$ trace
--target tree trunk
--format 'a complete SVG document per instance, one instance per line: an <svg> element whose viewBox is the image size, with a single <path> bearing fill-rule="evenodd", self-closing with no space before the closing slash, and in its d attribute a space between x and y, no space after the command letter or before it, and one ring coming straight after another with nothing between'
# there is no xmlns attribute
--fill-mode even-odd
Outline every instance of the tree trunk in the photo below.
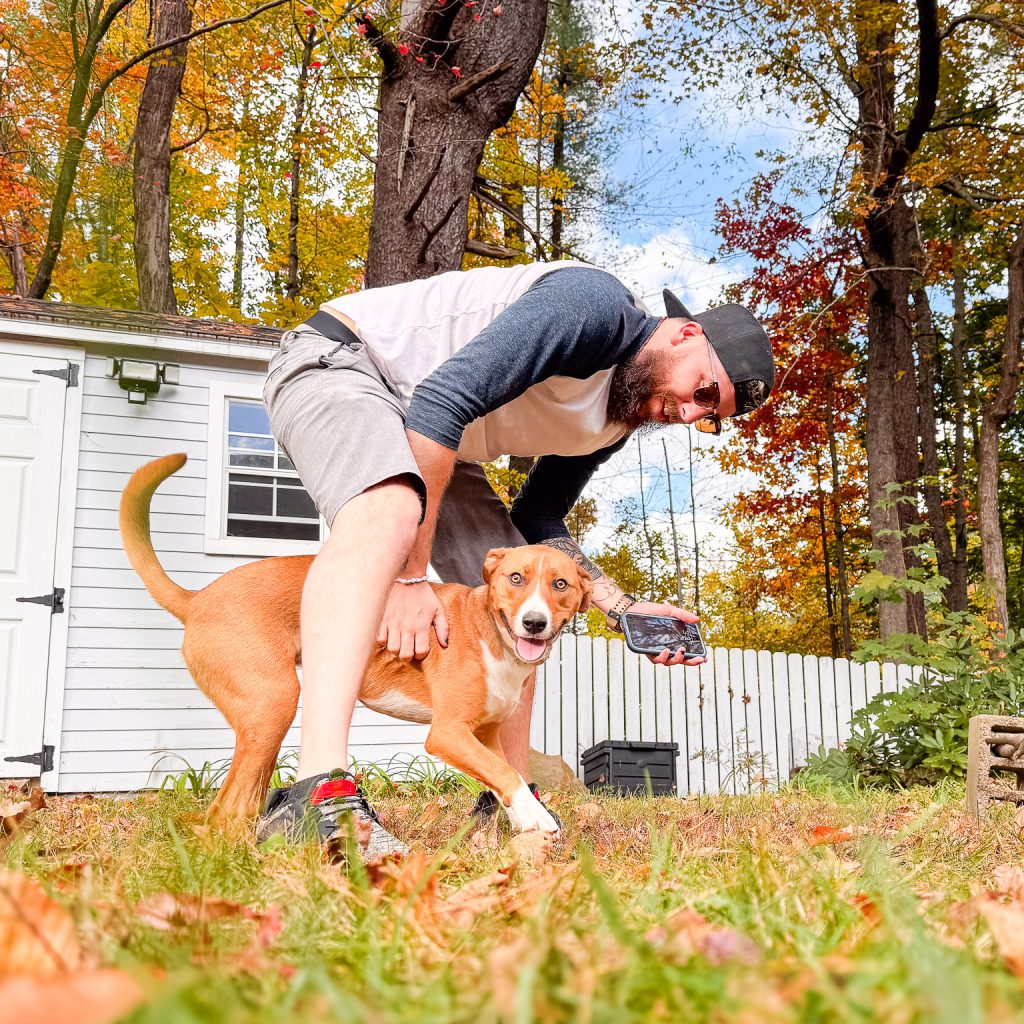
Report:
<svg viewBox="0 0 1024 1024"><path fill-rule="evenodd" d="M26 296L28 289L27 270L25 260L22 236L22 215L18 212L12 213L10 222L0 220L0 232L2 232L3 248L7 250L7 258L12 279L13 293L18 296Z"/></svg>
<svg viewBox="0 0 1024 1024"><path fill-rule="evenodd" d="M234 238L232 291L232 304L241 314L244 296L243 283L244 251L246 220L246 194L248 186L249 154L248 128L249 112L249 96L247 92L243 97L240 130L240 142L237 153L237 175L233 214L235 231Z"/></svg>
<svg viewBox="0 0 1024 1024"><path fill-rule="evenodd" d="M554 84L555 95L560 98L560 104L556 111L552 147L552 169L557 177L551 200L551 236L552 246L551 259L556 260L563 259L562 238L564 219L564 193L560 179L565 170L565 104L567 100L569 69L565 62L565 54L559 49L558 56L560 62Z"/></svg>
<svg viewBox="0 0 1024 1024"><path fill-rule="evenodd" d="M409 18L403 37L410 50L405 56L366 19L367 39L379 51L384 67L379 96L378 143L365 284L374 288L460 268L467 237L468 200L488 136L509 119L533 68L544 37L548 5L542 0L522 0L485 11L478 7L465 8L460 0L441 6L423 2ZM483 11L481 20L476 22L474 11Z"/></svg>
<svg viewBox="0 0 1024 1024"><path fill-rule="evenodd" d="M135 234L134 249L140 308L148 312L176 314L177 306L172 283L170 259L170 210L169 187L171 154L170 133L173 115L185 71L189 44L182 43L152 56L138 110L135 133L133 189ZM187 0L155 0L153 20L153 44L158 45L188 33L192 26L192 10Z"/></svg>
<svg viewBox="0 0 1024 1024"><path fill-rule="evenodd" d="M951 340L953 367L953 398L954 432L953 474L954 550L953 573L951 580L949 607L953 610L965 610L967 606L967 547L966 436L966 388L965 355L966 317L966 271L957 254L957 240L954 238L953 273L953 298L954 310Z"/></svg>
<svg viewBox="0 0 1024 1024"><path fill-rule="evenodd" d="M291 136L291 172L289 198L288 263L285 292L287 299L296 300L300 292L298 243L299 209L301 194L300 178L302 167L302 147L309 68L317 41L315 27L311 26L303 40L303 45Z"/></svg>
<svg viewBox="0 0 1024 1024"><path fill-rule="evenodd" d="M906 547L906 528L912 524L914 493L912 482L916 477L917 404L910 324L908 254L901 214L906 208L901 199L889 206L868 215L864 254L871 269L868 312L867 411L868 492L873 547L884 554L877 568L893 577L904 578L911 562ZM879 628L882 639L897 633L917 632L924 636L923 607L906 597L897 601L882 601L879 610Z"/></svg>
<svg viewBox="0 0 1024 1024"><path fill-rule="evenodd" d="M842 633L842 656L850 659L852 652L852 635L851 631L849 583L846 564L845 545L845 528L842 520L841 489L837 440L836 438L831 378L827 394L826 422L829 444L832 491L832 521L836 547L836 563L837 583L840 605L840 622Z"/></svg>
<svg viewBox="0 0 1024 1024"><path fill-rule="evenodd" d="M1010 252L1008 263L1008 299L1000 381L996 396L982 410L979 455L978 505L983 565L988 595L993 604L996 619L1004 631L1008 625L1006 590L1006 571L998 502L999 456L999 442L1002 425L1013 410L1019 385L1022 341L1024 337L1024 226L1021 226Z"/></svg>
<svg viewBox="0 0 1024 1024"><path fill-rule="evenodd" d="M909 533L918 523L915 481L918 475L917 402L909 301L910 283L918 276L910 243L913 216L901 191L907 167L935 115L941 52L936 0L918 0L918 93L906 130L897 130L895 52L902 5L895 0L866 0L855 5L858 58L855 74L861 166L870 183L869 206L863 222L864 256L869 278L867 365L867 420L868 488L873 546L881 552L880 570L901 579L915 559L910 549L917 541ZM880 602L879 626L882 639L896 633L914 632L925 636L924 605L919 595L909 595L899 600Z"/></svg>
<svg viewBox="0 0 1024 1024"><path fill-rule="evenodd" d="M919 427L922 461L923 489L932 541L936 551L938 573L951 582L944 590L944 600L949 610L955 610L949 601L954 598L952 582L954 576L953 551L943 501L940 473L935 412L935 367L938 345L930 304L923 284L919 284L913 295L916 329L918 375Z"/></svg>

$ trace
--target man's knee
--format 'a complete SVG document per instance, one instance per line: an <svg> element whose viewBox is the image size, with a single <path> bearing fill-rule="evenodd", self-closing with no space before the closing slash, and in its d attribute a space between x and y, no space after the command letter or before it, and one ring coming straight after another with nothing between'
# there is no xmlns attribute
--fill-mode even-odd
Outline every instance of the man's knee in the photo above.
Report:
<svg viewBox="0 0 1024 1024"><path fill-rule="evenodd" d="M407 551L414 541L424 510L423 482L409 474L386 479L351 499L339 510L331 524L331 537L342 541L356 523L362 526L371 524L377 536L386 536L395 546Z"/></svg>

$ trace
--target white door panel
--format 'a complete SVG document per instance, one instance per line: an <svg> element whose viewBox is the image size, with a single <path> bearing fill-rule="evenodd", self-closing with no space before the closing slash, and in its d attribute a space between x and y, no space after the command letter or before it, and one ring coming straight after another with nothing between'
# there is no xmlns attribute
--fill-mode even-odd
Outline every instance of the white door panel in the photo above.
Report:
<svg viewBox="0 0 1024 1024"><path fill-rule="evenodd" d="M45 598L53 593L61 455L67 384L62 378L33 372L67 370L68 361L44 356L0 354L0 778L40 775L40 765L5 759L41 752L52 609L48 605L29 602L25 598Z"/></svg>

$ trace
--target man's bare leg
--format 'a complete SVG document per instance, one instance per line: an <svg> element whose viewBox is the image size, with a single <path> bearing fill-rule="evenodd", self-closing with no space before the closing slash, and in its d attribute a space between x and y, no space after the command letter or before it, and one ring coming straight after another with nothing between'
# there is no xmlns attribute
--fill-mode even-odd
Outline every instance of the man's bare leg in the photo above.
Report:
<svg viewBox="0 0 1024 1024"><path fill-rule="evenodd" d="M391 586L400 573L415 538L421 510L419 498L411 486L392 479L349 500L335 516L329 538L311 566L304 586L301 608L302 677L301 737L297 779L303 779L339 768L348 768L348 738L356 698Z"/></svg>
<svg viewBox="0 0 1024 1024"><path fill-rule="evenodd" d="M529 768L529 739L536 681L536 672L532 672L525 684L520 702L514 713L500 726L499 738L507 760L511 766L528 782L531 778Z"/></svg>

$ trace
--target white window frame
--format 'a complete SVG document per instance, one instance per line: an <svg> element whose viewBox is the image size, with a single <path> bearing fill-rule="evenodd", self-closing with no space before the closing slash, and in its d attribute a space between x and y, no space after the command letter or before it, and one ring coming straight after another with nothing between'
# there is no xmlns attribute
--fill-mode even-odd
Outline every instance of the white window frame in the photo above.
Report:
<svg viewBox="0 0 1024 1024"><path fill-rule="evenodd" d="M226 486L227 410L229 399L263 402L263 379L233 381L211 381L209 388L209 412L207 446L207 469L204 538L204 552L208 554L263 556L314 554L319 551L327 535L326 524L321 516L320 522L321 540L307 541L276 538L242 537L225 536L227 490Z"/></svg>

